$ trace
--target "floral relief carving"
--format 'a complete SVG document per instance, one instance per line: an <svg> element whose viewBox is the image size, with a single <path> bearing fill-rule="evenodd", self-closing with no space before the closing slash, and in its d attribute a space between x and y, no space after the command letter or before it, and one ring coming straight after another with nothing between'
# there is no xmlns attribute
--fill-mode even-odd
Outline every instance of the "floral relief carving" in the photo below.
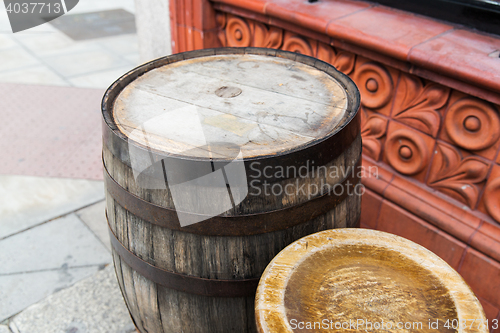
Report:
<svg viewBox="0 0 500 333"><path fill-rule="evenodd" d="M219 26L219 30L217 34L219 40L222 46L227 46L226 35L225 26L226 28L227 15L219 12L220 13L216 13L215 19L218 26Z"/></svg>
<svg viewBox="0 0 500 333"><path fill-rule="evenodd" d="M309 42L305 39L297 35L294 35L286 33L284 39L282 48L282 50L294 52L309 56L314 56L313 51Z"/></svg>
<svg viewBox="0 0 500 333"><path fill-rule="evenodd" d="M444 124L446 132L452 141L457 145L465 149L474 151L485 149L493 145L500 137L500 121L497 110L489 104L478 99L467 97L457 101L450 106L447 112Z"/></svg>
<svg viewBox="0 0 500 333"><path fill-rule="evenodd" d="M374 109L379 108L387 104L393 96L394 92L394 86L392 78L388 71L381 65L373 62L369 62L361 65L356 68L353 75L353 79L356 84L357 85L361 95L361 102L363 106Z"/></svg>
<svg viewBox="0 0 500 333"><path fill-rule="evenodd" d="M283 39L283 30L275 27L271 27L267 28L264 24L256 22L254 25L253 42L254 47L279 48L282 43Z"/></svg>
<svg viewBox="0 0 500 333"><path fill-rule="evenodd" d="M485 181L488 174L489 164L477 157L473 156L469 156L462 159L458 150L452 146L447 145L440 143L437 148L428 182L430 186L436 188L465 203L470 207L474 208L478 200L480 191L479 184Z"/></svg>
<svg viewBox="0 0 500 333"><path fill-rule="evenodd" d="M328 45L323 43L318 43L318 49L316 57L319 59L329 63L333 65L338 70L342 72L347 75L353 71L355 64L355 54L341 50L339 51Z"/></svg>
<svg viewBox="0 0 500 333"><path fill-rule="evenodd" d="M487 186L484 192L483 197L484 204L487 211L496 221L500 222L500 178L497 178L490 181Z"/></svg>
<svg viewBox="0 0 500 333"><path fill-rule="evenodd" d="M227 46L232 47L246 47L250 46L251 42L251 34L250 27L244 19L238 17L232 16L227 19L226 28L226 34Z"/></svg>
<svg viewBox="0 0 500 333"><path fill-rule="evenodd" d="M220 29L218 35L222 46L237 47L242 47L251 46L256 47L277 48L310 56L314 56L333 65L340 71L346 74L351 74L355 66L356 55L347 51L337 50L329 45L319 42L316 51L316 41L312 41L314 45L307 39L303 37L292 33L286 32L279 28L251 20L241 18L230 14L219 13L215 16Z"/></svg>
<svg viewBox="0 0 500 333"><path fill-rule="evenodd" d="M362 124L361 133L363 141L363 153L368 156L376 160L378 160L380 157L382 146L381 140L384 136L386 132L387 124L387 119L383 117L376 114L370 115L369 116L365 110L360 110L361 114L361 122Z"/></svg>
<svg viewBox="0 0 500 333"><path fill-rule="evenodd" d="M429 135L436 137L440 127L441 119L438 109L442 108L446 103L450 94L450 89L434 83L429 83L424 86L423 82L419 78L402 73L398 89L404 97L398 106L396 106L393 118L398 120L420 130Z"/></svg>
<svg viewBox="0 0 500 333"><path fill-rule="evenodd" d="M458 148L443 142L438 142L436 152L432 151L436 136L445 135L444 140L448 140L456 146L471 152L483 150L493 146L500 138L500 118L496 106L476 98L468 96L456 100L450 88L401 72L396 96L395 81L398 73L393 69L384 65L332 46L267 24L229 14L218 12L215 18L220 28L218 35L222 45L232 47L245 47L249 46L281 49L315 57L333 65L340 71L351 76L359 89L361 97L361 129L363 140L363 154L377 161L382 159L400 173L423 182L433 157L427 180L428 185L474 208L480 199L484 202L484 209L495 219L500 222L500 179L493 179L485 183L491 163L478 155L462 156ZM391 114L389 104L393 99L395 104ZM483 198L479 197L484 186ZM394 123L392 128L388 125L389 121Z"/></svg>
<svg viewBox="0 0 500 333"><path fill-rule="evenodd" d="M219 30L218 36L222 46L235 47L246 47L250 46L257 47L278 48L282 45L283 39L283 30L275 27L268 27L261 23L247 20L233 15L217 14L216 20L221 30Z"/></svg>
<svg viewBox="0 0 500 333"><path fill-rule="evenodd" d="M385 146L385 155L390 165L399 172L405 175L414 175L422 171L428 164L430 160L430 151L425 141L419 133L404 129L398 129L388 134Z"/></svg>

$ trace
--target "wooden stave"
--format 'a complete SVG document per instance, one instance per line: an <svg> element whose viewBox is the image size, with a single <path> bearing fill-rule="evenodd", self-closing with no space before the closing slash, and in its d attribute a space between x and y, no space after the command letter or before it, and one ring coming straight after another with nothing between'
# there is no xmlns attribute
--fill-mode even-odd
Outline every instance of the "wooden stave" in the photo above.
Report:
<svg viewBox="0 0 500 333"><path fill-rule="evenodd" d="M210 305L214 306L224 304L230 309L235 310L245 308L246 317L241 319L240 324L245 323L246 327L241 326L228 331L255 332L253 304L254 300L253 296L246 297L231 301L223 298L204 297L167 289L143 278L131 268L113 251L113 256L120 286L128 307L138 329L142 332L169 332L155 326L156 321L163 322L159 313L166 311L163 304L159 303L160 311L148 304L143 304L142 300L135 294L140 290L156 290L156 297L181 299L185 302L193 302L203 308ZM130 217L126 210L114 204L113 198L107 194L107 209L111 227L121 242L142 259L160 267L187 274L196 274L196 268L200 265L195 262L190 264L191 270L180 269L168 262L160 262L161 256L150 248L141 247L135 240L129 238L129 235L138 235L142 229L146 235L144 239L153 238L153 245L166 239L160 234L171 233L173 239L184 238L183 244L193 244L193 239L205 237L199 235L189 234L178 231L167 231L146 221L140 221ZM267 264L280 250L293 241L311 233L331 228L354 227L359 227L360 197L353 196L346 199L329 212L317 218L315 223L310 221L296 227L291 228L299 231L284 231L264 235L269 238L262 240L262 244L272 244L268 239L280 239L279 233L288 233L288 240L263 252L267 252L267 257L260 260L260 267L238 278L259 277ZM199 327L190 327L192 332L224 332L223 328L217 326L220 320L210 323L207 317L200 316L208 322L198 322ZM173 318L178 320L171 332L176 332L186 319L182 320L175 316ZM156 313L155 320L148 320L143 323L148 312ZM229 239L231 237L210 236L206 238ZM225 274L216 278L231 278L229 271ZM227 316L234 323L233 317L237 317L234 312ZM125 226L127 230L134 229L133 233L125 232ZM123 225L117 224L117 220L127 224ZM347 220L351 221L352 225L347 225ZM243 252L238 257L246 257ZM134 241L134 246L131 246L130 240ZM207 278L214 277L209 275L203 275ZM258 238L259 234L251 237ZM132 287L139 284L141 287ZM189 248L188 252L194 250ZM172 252L176 251L172 247ZM139 308L143 309L140 313ZM227 258L231 257L227 254Z"/></svg>
<svg viewBox="0 0 500 333"><path fill-rule="evenodd" d="M133 183L133 179L129 181L122 177L125 173L119 171L119 168L128 169L128 167L122 163L108 151L104 149L103 154L104 158L104 162L110 172L111 176L124 187L129 188L129 184ZM113 207L107 207L107 213L112 230L118 238L121 243L127 247L128 243L124 242L124 239L119 237L120 236L113 227L115 223L116 214ZM148 261L147 252L137 252L128 247L132 252L144 260L154 265L156 264L154 260ZM357 215L350 218L351 224L336 225L335 227L354 227L360 212L355 211ZM131 214L127 211L127 216L123 215L126 217L130 216L143 222L146 227L152 225L149 221L145 221ZM153 226L157 232L168 229L153 225ZM165 266L159 265L160 268L170 270L175 267ZM177 272L179 273L183 273L195 275L197 271L192 271L188 272ZM118 204L113 200L113 204L121 208L125 211L127 210ZM229 279L231 275L224 277L220 276L214 278L225 279ZM225 241L223 236L208 236L211 237L218 237L221 241ZM112 198L106 190L106 196L108 200ZM118 169L108 167L113 164L118 167ZM253 276L240 276L240 278L249 278ZM171 230L183 234L186 232L181 231ZM204 278L212 278L212 276L200 276ZM357 151L361 147L354 147ZM257 237L260 235L254 235L251 237ZM205 235L197 235L201 237ZM245 235L243 238L247 238Z"/></svg>
<svg viewBox="0 0 500 333"><path fill-rule="evenodd" d="M120 287L137 328L142 332L184 331L201 332L211 331L215 332L230 331L255 332L255 326L253 305L254 301L253 296L234 299L218 297L204 297L165 288L146 279L129 267L113 249L113 256ZM154 243L165 242L165 237L159 236L158 227L132 216L125 209L118 207L111 196L107 193L107 202L110 221L110 226L124 246L147 262L187 274L196 274L197 264L191 263L189 270L165 261L157 250L152 249ZM288 239L279 245L275 245L273 249L265 251L267 256L253 272L245 272L244 277L259 276L269 261L286 245L301 237L324 229L340 227L357 227L359 223L360 197L355 196L347 198L327 213L313 220L286 230L262 236L280 238L277 234L289 232ZM110 125L109 116L104 113L104 135L112 140L104 140L103 155L105 167L121 164L123 170L130 166L123 150L123 142L127 143ZM341 129L348 127L350 135L356 137L340 156L330 156L341 165L347 164L343 160L345 151L360 159L361 140L359 126L359 115L355 115L359 104L359 94L356 89L353 96L355 109L349 120ZM193 52L192 56L229 53L276 54L275 50L246 48L242 49L230 49L204 50ZM201 310L222 303L226 304L223 308L232 310L226 313L227 320L215 320ZM158 298L166 302L176 298L183 300L177 312L172 308L170 313L161 304ZM203 238L203 236L162 230L175 238L185 237L184 244L191 244L193 237ZM174 59L181 60L187 57L183 54L146 64L145 68L152 69ZM120 184L129 189L126 177L120 172L112 171L111 176ZM335 70L330 66L316 59L307 57L313 66L325 70ZM288 52L281 52L279 56L295 60L296 57L304 57ZM131 236L143 235L144 240L153 239L149 248L147 242L139 242ZM177 320L170 323L174 326L169 328L168 322L161 319L167 315ZM123 87L126 82L122 77L112 87ZM187 320L179 318L180 313L186 315L193 311L197 310ZM110 100L109 89L103 101L103 112L106 108L105 103ZM266 163L270 161L279 164L281 160L272 156L267 158ZM150 197L152 193L141 193L141 191L130 191L140 196ZM240 313L239 327L231 326ZM137 297L137 293L141 290L146 293L147 297ZM331 136L339 139L342 131L338 131ZM125 222L127 226L116 224L117 219ZM230 272L224 272L226 278L230 278ZM164 204L164 197L156 202ZM239 253L239 258L244 257L245 253ZM229 326L217 326L222 322ZM130 72L123 77L136 74ZM149 298L157 301L146 302ZM172 253L176 253L176 249L172 247ZM246 315L241 315L243 307ZM232 257L226 252L227 259ZM268 245L269 241L261 242ZM226 241L232 237L225 237ZM192 301L190 306L185 305ZM346 220L350 221L348 226Z"/></svg>

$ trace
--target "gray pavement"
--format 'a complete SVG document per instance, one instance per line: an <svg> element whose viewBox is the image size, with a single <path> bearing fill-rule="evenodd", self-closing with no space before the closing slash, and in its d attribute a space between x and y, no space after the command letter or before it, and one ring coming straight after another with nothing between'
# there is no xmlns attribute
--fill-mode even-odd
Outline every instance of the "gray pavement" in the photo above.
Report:
<svg viewBox="0 0 500 333"><path fill-rule="evenodd" d="M104 266L110 264L112 260L109 250L90 228L74 211L86 207L78 213L96 228L104 229L105 223L102 212L101 219L93 219L91 212L97 213L103 206L103 184L99 181L64 179L52 179L16 176L0 176L0 189L6 199L0 202L0 224L3 236L0 240L0 261L2 265L0 272L0 322L14 315L30 305L39 301L57 291L70 286L76 282L95 273ZM17 189L13 184L19 185ZM92 204L97 203L96 208Z"/></svg>
<svg viewBox="0 0 500 333"><path fill-rule="evenodd" d="M0 6L0 82L28 83L33 84L100 88L106 88L117 78L139 64L139 55L137 34L133 33L80 40L74 40L60 30L56 28L58 21L66 19L70 15L76 15L101 11L120 10L133 14L135 11L134 0L85 0L79 2L76 7L67 14L48 23L12 35L4 5ZM87 28L78 30L84 32L91 30Z"/></svg>
<svg viewBox="0 0 500 333"><path fill-rule="evenodd" d="M87 226L102 243L111 253L111 247L109 238L109 234L107 224L105 218L105 200L98 203L77 211L76 214Z"/></svg>
<svg viewBox="0 0 500 333"><path fill-rule="evenodd" d="M117 285L113 266L109 264L106 268L89 278L82 281L69 288L53 294L41 302L28 308L10 321L10 327L14 332L25 333L37 332L50 333L115 333L127 333L136 331L124 303L119 289Z"/></svg>
<svg viewBox="0 0 500 333"><path fill-rule="evenodd" d="M83 35L77 40L49 23L12 35L4 6L0 4L0 82L7 82L1 88L4 94L23 96L1 106L0 112L7 125L2 130L4 135L9 126L23 129L8 139L5 164L18 165L23 162L30 167L0 174L0 283L0 333L133 333L134 328L119 289L113 267L104 212L104 183L93 176L96 162L100 165L100 131L99 106L102 90L123 74L139 64L137 35L131 32L98 38ZM93 13L102 11L135 13L134 0L83 0L68 15ZM36 158L15 155L26 146ZM43 86L69 86L100 89L83 89L48 87ZM68 101L86 106L78 109ZM32 84L37 86L10 85L10 83ZM75 123L79 126L79 131L74 131ZM25 87L34 87L28 93ZM28 107L27 101L32 101L32 107ZM52 96L49 89L56 89Z"/></svg>
<svg viewBox="0 0 500 333"><path fill-rule="evenodd" d="M0 203L0 245L2 239L6 237L30 228L44 222L69 213L78 209L95 203L104 199L104 190L102 181L93 181L74 179L68 179L22 176L8 175L0 175L0 195L2 199Z"/></svg>
<svg viewBox="0 0 500 333"><path fill-rule="evenodd" d="M99 333L127 333L135 330L120 292L113 267L104 212L103 185L101 181L15 176L0 176L0 191L7 195L5 201L0 201L0 228L5 236L0 241L0 317L0 333L49 333L58 332ZM6 233L3 226L16 225L15 221L31 220L31 224L23 230ZM13 184L21 185L17 190Z"/></svg>

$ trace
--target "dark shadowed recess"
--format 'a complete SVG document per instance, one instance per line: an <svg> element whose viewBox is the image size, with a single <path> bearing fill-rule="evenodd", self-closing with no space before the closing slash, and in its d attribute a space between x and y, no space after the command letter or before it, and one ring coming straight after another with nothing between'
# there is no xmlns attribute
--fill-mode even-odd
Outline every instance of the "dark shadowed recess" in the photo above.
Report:
<svg viewBox="0 0 500 333"><path fill-rule="evenodd" d="M500 0L407 0L403 1L399 0L373 0L376 2L388 6L428 16L463 25L468 27L495 34L500 35Z"/></svg>

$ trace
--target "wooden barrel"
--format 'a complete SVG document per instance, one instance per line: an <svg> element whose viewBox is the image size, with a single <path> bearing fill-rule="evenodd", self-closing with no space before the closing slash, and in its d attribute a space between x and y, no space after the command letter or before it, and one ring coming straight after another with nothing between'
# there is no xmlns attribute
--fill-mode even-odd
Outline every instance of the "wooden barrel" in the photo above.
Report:
<svg viewBox="0 0 500 333"><path fill-rule="evenodd" d="M306 235L329 228L358 227L360 212L360 173L361 141L358 111L360 94L350 79L322 61L290 52L253 48L196 50L166 57L144 65L124 75L109 88L103 100L103 155L108 217L116 273L125 301L139 332L255 332L254 299L259 278L267 265L277 253L290 243Z"/></svg>
<svg viewBox="0 0 500 333"><path fill-rule="evenodd" d="M315 332L489 332L484 312L480 303L474 294L458 273L439 257L425 248L402 237L379 231L363 229L339 229L319 232L305 237L289 245L273 259L261 277L256 296L256 320L259 333Z"/></svg>

